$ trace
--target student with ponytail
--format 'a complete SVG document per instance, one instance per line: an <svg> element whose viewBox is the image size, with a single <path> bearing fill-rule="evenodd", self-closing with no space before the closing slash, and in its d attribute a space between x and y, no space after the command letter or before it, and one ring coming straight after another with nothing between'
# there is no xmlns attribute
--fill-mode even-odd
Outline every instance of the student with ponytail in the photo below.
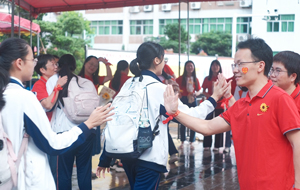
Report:
<svg viewBox="0 0 300 190"><path fill-rule="evenodd" d="M0 84L1 90L0 101L0 105L3 106L3 96L5 101L5 105L1 111L2 122L4 130L8 136L13 145L13 149L15 153L19 152L21 142L25 133L29 135L28 145L27 150L22 157L18 169L18 180L17 187L13 188L18 190L33 189L54 190L56 189L47 158L47 154L52 155L59 155L79 146L86 140L91 133L90 129L110 120L106 118L111 115L107 113L112 109L107 109L109 105L105 107L95 109L88 120L82 123L78 126L75 125L67 131L59 134L52 131L49 121L44 111L42 106L34 94L23 87L23 82L31 80L36 62L31 48L24 39L9 38L3 41L0 46ZM9 84L6 85L9 80Z"/></svg>
<svg viewBox="0 0 300 190"><path fill-rule="evenodd" d="M110 88L116 91L116 93L113 98L117 95L123 85L126 81L127 79L132 78L128 76L129 70L129 65L127 61L123 60L122 60L118 62L117 66L117 70L116 70L113 78L110 82L109 87Z"/></svg>
<svg viewBox="0 0 300 190"><path fill-rule="evenodd" d="M168 156L168 139L167 120L171 119L167 114L163 105L164 103L163 94L166 88L166 85L162 83L158 77L161 74L164 67L164 49L159 44L152 42L145 42L140 45L137 51L137 58L130 63L130 71L134 74L137 79L146 84L152 84L147 86L148 104L148 114L151 128L153 130L158 120L159 129L160 133L155 138L152 143L152 147L148 149L136 160L122 160L123 166L128 177L131 189L149 189L154 190L158 189L160 178L160 173L164 173L167 172L166 167ZM179 110L190 115L196 115L201 118L205 118L207 114L214 110L214 103L222 96L226 89L223 87L216 87L214 98L210 98L196 108L189 108L178 100L180 105ZM97 175L99 178L101 173L104 175L105 170L109 171L109 166L111 159L106 155L105 146L97 169ZM121 91L126 89L121 88Z"/></svg>

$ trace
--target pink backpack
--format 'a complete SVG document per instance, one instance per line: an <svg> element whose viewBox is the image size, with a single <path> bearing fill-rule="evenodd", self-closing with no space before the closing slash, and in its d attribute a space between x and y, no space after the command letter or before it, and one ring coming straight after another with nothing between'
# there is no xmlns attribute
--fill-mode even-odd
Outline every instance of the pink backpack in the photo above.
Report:
<svg viewBox="0 0 300 190"><path fill-rule="evenodd" d="M18 169L22 155L26 152L28 143L28 137L29 137L25 132L18 155L15 154L13 149L13 145L8 136L5 132L2 125L2 118L0 114L0 190L7 190L17 186L17 175Z"/></svg>
<svg viewBox="0 0 300 190"><path fill-rule="evenodd" d="M100 105L100 98L98 95L94 85L90 80L77 76L78 77L78 81L77 82L76 77L73 77L70 82L68 88L68 97L64 97L63 100L64 103L63 110L67 117L72 123L79 124L87 120L94 109Z"/></svg>

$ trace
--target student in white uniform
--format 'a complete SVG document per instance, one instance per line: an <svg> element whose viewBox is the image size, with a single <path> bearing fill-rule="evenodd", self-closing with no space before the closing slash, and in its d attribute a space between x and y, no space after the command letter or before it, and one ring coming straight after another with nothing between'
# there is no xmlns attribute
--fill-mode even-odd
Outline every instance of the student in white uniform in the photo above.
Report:
<svg viewBox="0 0 300 190"><path fill-rule="evenodd" d="M32 76L36 62L34 59L32 50L25 40L13 38L10 38L3 41L0 46L0 69L2 74L0 80L0 88L5 90L3 94L5 105L1 111L3 126L5 131L8 135L14 147L14 152L18 153L23 136L25 132L30 136L27 150L22 157L18 171L18 181L17 186L13 189L24 190L34 190L38 189L49 190L54 190L56 189L47 158L47 154L54 155L61 154L82 144L87 139L90 134L90 129L108 121L111 114L107 114L113 109L106 106L96 108L88 120L78 126L74 126L73 128L66 132L58 134L52 131L49 121L41 105L33 93L24 89L23 82L30 80ZM7 87L5 81L9 81Z"/></svg>
<svg viewBox="0 0 300 190"><path fill-rule="evenodd" d="M141 189L148 190L158 189L160 177L160 173L164 173L167 172L166 167L168 156L168 135L167 124L162 123L167 117L165 109L163 105L164 103L163 94L167 86L161 82L158 76L162 74L162 70L164 66L164 49L158 44L151 42L145 42L138 47L137 54L137 58L130 63L130 71L137 77L143 76L143 83L148 84L155 82L147 87L148 97L148 109L149 119L152 129L155 128L156 118L160 117L159 127L160 133L154 139L152 147L148 149L136 160L129 161L122 160L123 166L130 183L131 189L137 190ZM190 115L196 115L203 119L211 112L213 111L217 100L222 96L226 89L220 86L215 88L214 95L200 105L194 108L189 108L178 99L180 106L179 110ZM109 170L109 164L111 160L106 154L105 147L100 158L99 166L97 169L97 176L99 177L102 172L104 176L105 169ZM126 81L130 83L130 80Z"/></svg>

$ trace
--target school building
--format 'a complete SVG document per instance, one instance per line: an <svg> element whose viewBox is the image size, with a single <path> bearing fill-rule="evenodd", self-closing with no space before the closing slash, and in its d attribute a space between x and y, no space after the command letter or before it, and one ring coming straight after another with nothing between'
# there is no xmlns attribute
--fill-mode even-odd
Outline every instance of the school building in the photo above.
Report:
<svg viewBox="0 0 300 190"><path fill-rule="evenodd" d="M180 10L181 24L185 29L189 28L189 32L192 38L190 42L193 42L204 33L211 31L226 31L231 33L235 37L234 42L238 43L251 37L256 37L263 38L271 47L275 53L285 50L291 50L300 53L300 49L298 45L300 42L300 35L296 35L300 30L300 2L297 0L241 0L239 1L194 2L189 2L189 6L186 2L181 3ZM164 35L164 29L167 24L172 23L178 23L179 13L179 3L170 3L172 4L149 5L144 6L124 7L108 9L99 9L82 11L85 18L91 21L91 27L95 34L86 37L92 40L91 44L93 48L100 49L116 50L135 51L140 44L151 37L159 37Z"/></svg>

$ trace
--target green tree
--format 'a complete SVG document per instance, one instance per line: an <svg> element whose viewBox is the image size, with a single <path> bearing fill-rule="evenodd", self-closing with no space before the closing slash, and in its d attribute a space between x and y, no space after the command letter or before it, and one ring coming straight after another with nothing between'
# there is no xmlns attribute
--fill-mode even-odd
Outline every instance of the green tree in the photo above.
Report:
<svg viewBox="0 0 300 190"><path fill-rule="evenodd" d="M160 38L160 40L159 44L165 49L167 49L172 48L175 53L178 53L179 51L179 30L178 23L174 23L166 25L165 30L165 34L168 38L168 39L164 37ZM186 47L187 40L191 39L183 27L181 25L180 29L181 33L181 52L186 52L187 48Z"/></svg>
<svg viewBox="0 0 300 190"><path fill-rule="evenodd" d="M92 33L89 26L90 22L84 19L81 13L75 12L64 12L58 17L57 22L35 21L40 25L42 33L42 40L45 46L47 46L47 53L54 54L60 56L64 54L71 54L76 58L77 68L75 72L78 72L81 68L83 64L85 57L85 53L84 48L87 43L86 41L82 39L83 32L85 29L88 33Z"/></svg>
<svg viewBox="0 0 300 190"><path fill-rule="evenodd" d="M201 34L203 35L198 36L198 38L196 42L192 43L191 48L191 52L197 54L198 54L201 49L207 53L208 55L213 56L216 54L220 56L231 56L232 39L232 35L229 33L224 32L220 32L210 31L212 32Z"/></svg>

